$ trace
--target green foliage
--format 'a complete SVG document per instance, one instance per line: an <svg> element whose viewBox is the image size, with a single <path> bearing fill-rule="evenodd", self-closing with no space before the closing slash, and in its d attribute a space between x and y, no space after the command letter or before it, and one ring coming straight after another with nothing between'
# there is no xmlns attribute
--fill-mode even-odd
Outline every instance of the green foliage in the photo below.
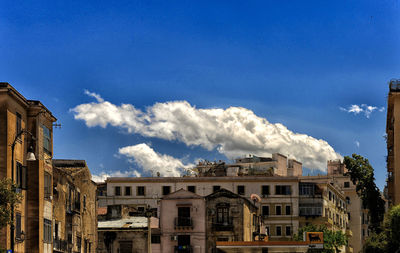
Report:
<svg viewBox="0 0 400 253"><path fill-rule="evenodd" d="M382 233L372 233L367 239L363 247L363 252L367 253L396 252L400 249L400 205L398 205L391 208L391 209L387 214L381 228Z"/></svg>
<svg viewBox="0 0 400 253"><path fill-rule="evenodd" d="M379 189L375 184L374 171L368 160L357 154L353 154L352 157L346 156L345 155L344 162L348 170L347 176L350 175L350 179L356 186L356 190L362 201L363 206L368 209L371 218L371 222L370 229L377 233L381 232L381 228L380 225L384 218L385 208L385 203L381 196Z"/></svg>
<svg viewBox="0 0 400 253"><path fill-rule="evenodd" d="M13 185L10 179L6 178L1 180L0 181L0 229L6 226L11 223L12 219L11 218L11 206L14 205L14 206L20 203L22 199L22 194L18 193L12 190L15 189L15 185Z"/></svg>
<svg viewBox="0 0 400 253"><path fill-rule="evenodd" d="M367 253L382 253L386 252L386 250L388 242L386 234L382 232L377 234L377 233L374 232L370 234L370 235L366 240L363 246L362 252Z"/></svg>
<svg viewBox="0 0 400 253"><path fill-rule="evenodd" d="M298 234L294 235L294 240L301 241L303 241L303 236L304 232L323 232L324 234L324 249L320 250L308 250L311 252L317 251L323 253L325 253L340 252L339 248L345 245L347 245L348 240L346 235L341 231L333 231L329 230L325 225L317 226L312 224L310 225L304 226L300 228L299 227Z"/></svg>
<svg viewBox="0 0 400 253"><path fill-rule="evenodd" d="M395 251L399 249L400 249L400 205L399 205L392 207L387 216L385 220L384 227L388 240L388 251Z"/></svg>

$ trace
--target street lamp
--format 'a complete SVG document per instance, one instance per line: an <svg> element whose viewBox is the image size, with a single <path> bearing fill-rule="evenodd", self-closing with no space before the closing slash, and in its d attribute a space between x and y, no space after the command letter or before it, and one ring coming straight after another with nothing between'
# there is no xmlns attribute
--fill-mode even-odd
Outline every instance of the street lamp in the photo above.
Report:
<svg viewBox="0 0 400 253"><path fill-rule="evenodd" d="M147 237L148 243L148 253L150 253L152 252L151 247L151 218L153 215L153 214L152 210L151 210L149 205L148 205L146 210L145 215L147 218L148 235L148 239Z"/></svg>
<svg viewBox="0 0 400 253"><path fill-rule="evenodd" d="M24 129L21 130L21 131L17 133L13 142L11 145L11 180L13 185L14 183L14 151L17 141L21 136L25 134L29 134L33 140L35 139L33 135L28 131ZM11 252L14 253L15 244L14 237L15 226L14 223L14 205L12 202L11 209L11 217L10 236L10 240ZM27 151L27 161L34 161L37 159L36 158L33 152L33 148L30 144L30 146ZM15 191L15 188L12 184L12 191Z"/></svg>

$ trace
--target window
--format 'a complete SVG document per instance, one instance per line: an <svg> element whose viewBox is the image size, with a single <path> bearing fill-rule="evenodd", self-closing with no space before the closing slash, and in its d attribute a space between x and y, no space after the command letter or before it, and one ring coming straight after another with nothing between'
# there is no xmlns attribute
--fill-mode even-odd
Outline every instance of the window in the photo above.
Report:
<svg viewBox="0 0 400 253"><path fill-rule="evenodd" d="M20 213L16 213L16 225L15 229L16 233L16 237L17 241L19 239L21 239L21 215Z"/></svg>
<svg viewBox="0 0 400 253"><path fill-rule="evenodd" d="M262 206L262 215L264 216L268 216L269 214L269 206Z"/></svg>
<svg viewBox="0 0 400 253"><path fill-rule="evenodd" d="M281 211L282 207L280 205L276 205L278 206L275 206L275 215L281 215L282 213L282 209Z"/></svg>
<svg viewBox="0 0 400 253"><path fill-rule="evenodd" d="M115 189L115 196L120 196L121 194L121 187L120 186L116 186Z"/></svg>
<svg viewBox="0 0 400 253"><path fill-rule="evenodd" d="M306 195L313 196L314 194L315 185L311 183L300 183L299 186L299 194L302 195Z"/></svg>
<svg viewBox="0 0 400 253"><path fill-rule="evenodd" d="M137 207L138 214L139 213L144 213L145 211L145 207L141 206Z"/></svg>
<svg viewBox="0 0 400 253"><path fill-rule="evenodd" d="M43 145L44 151L50 155L51 155L51 133L50 129L43 125L42 124L43 134Z"/></svg>
<svg viewBox="0 0 400 253"><path fill-rule="evenodd" d="M285 232L286 236L291 236L291 226L286 226L285 228Z"/></svg>
<svg viewBox="0 0 400 253"><path fill-rule="evenodd" d="M80 253L81 250L81 244L82 240L80 236L78 236L76 237L77 241L77 248Z"/></svg>
<svg viewBox="0 0 400 253"><path fill-rule="evenodd" d="M261 193L263 196L268 195L270 194L270 190L269 185L262 185Z"/></svg>
<svg viewBox="0 0 400 253"><path fill-rule="evenodd" d="M220 186L216 185L214 185L213 188L213 192L215 192L219 190L220 190Z"/></svg>
<svg viewBox="0 0 400 253"><path fill-rule="evenodd" d="M349 188L350 186L350 182L344 182L344 188Z"/></svg>
<svg viewBox="0 0 400 253"><path fill-rule="evenodd" d="M171 190L171 187L169 186L163 186L162 189L162 193L163 195L167 195L170 194Z"/></svg>
<svg viewBox="0 0 400 253"><path fill-rule="evenodd" d="M51 195L51 187L52 183L51 180L52 182L51 175L49 173L45 172L44 175L44 198L46 199L50 199Z"/></svg>
<svg viewBox="0 0 400 253"><path fill-rule="evenodd" d="M57 221L56 220L54 224L55 224L54 238L58 239L59 237L59 222Z"/></svg>
<svg viewBox="0 0 400 253"><path fill-rule="evenodd" d="M44 228L43 232L44 230L43 241L46 243L51 243L52 241L52 237L51 239L52 233L52 224L51 220L45 219L44 220Z"/></svg>
<svg viewBox="0 0 400 253"><path fill-rule="evenodd" d="M129 187L125 187L125 196L130 196L131 194L131 187L127 186Z"/></svg>
<svg viewBox="0 0 400 253"><path fill-rule="evenodd" d="M143 186L138 186L137 189L137 196L145 196L145 187Z"/></svg>
<svg viewBox="0 0 400 253"><path fill-rule="evenodd" d="M237 188L237 194L240 195L245 195L245 186L243 185L238 185Z"/></svg>
<svg viewBox="0 0 400 253"><path fill-rule="evenodd" d="M349 222L351 218L350 212L347 213L348 217Z"/></svg>
<svg viewBox="0 0 400 253"><path fill-rule="evenodd" d="M154 244L160 244L161 240L160 239L160 235L151 235L151 243Z"/></svg>
<svg viewBox="0 0 400 253"><path fill-rule="evenodd" d="M217 206L217 223L224 224L228 224L229 222L229 206L225 204Z"/></svg>
<svg viewBox="0 0 400 253"><path fill-rule="evenodd" d="M276 185L275 188L275 194L278 195L290 195L291 193L291 187L287 185Z"/></svg>
<svg viewBox="0 0 400 253"><path fill-rule="evenodd" d="M189 192L196 193L196 187L194 186L187 186L187 189Z"/></svg>
<svg viewBox="0 0 400 253"><path fill-rule="evenodd" d="M78 211L79 213L80 211L81 204L80 201L80 192L77 191L75 194L75 206L74 210Z"/></svg>
<svg viewBox="0 0 400 253"><path fill-rule="evenodd" d="M83 208L86 209L86 195L84 195L83 200Z"/></svg>
<svg viewBox="0 0 400 253"><path fill-rule="evenodd" d="M21 132L22 128L21 119L22 117L20 116L22 115L17 112L16 115L16 135Z"/></svg>
<svg viewBox="0 0 400 253"><path fill-rule="evenodd" d="M290 205L286 205L285 208L285 214L287 215L291 215L291 206Z"/></svg>
<svg viewBox="0 0 400 253"><path fill-rule="evenodd" d="M349 204L350 204L350 198L348 197L346 197L346 203Z"/></svg>
<svg viewBox="0 0 400 253"><path fill-rule="evenodd" d="M281 236L282 234L282 230L281 226L276 226L276 236Z"/></svg>
<svg viewBox="0 0 400 253"><path fill-rule="evenodd" d="M265 230L266 235L270 236L270 228L271 227L267 226L266 225Z"/></svg>
<svg viewBox="0 0 400 253"><path fill-rule="evenodd" d="M329 190L329 199L331 202L332 198L332 194Z"/></svg>
<svg viewBox="0 0 400 253"><path fill-rule="evenodd" d="M26 189L26 178L27 174L26 171L26 167L21 164L22 163L17 162L16 165L16 182L18 189Z"/></svg>

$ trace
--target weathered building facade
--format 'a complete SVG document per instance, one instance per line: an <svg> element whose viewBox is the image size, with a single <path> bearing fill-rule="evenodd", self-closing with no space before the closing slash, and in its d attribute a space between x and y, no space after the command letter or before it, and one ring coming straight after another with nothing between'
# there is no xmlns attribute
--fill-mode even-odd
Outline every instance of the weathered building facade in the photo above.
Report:
<svg viewBox="0 0 400 253"><path fill-rule="evenodd" d="M96 252L97 244L97 210L96 193L97 185L92 181L90 172L84 160L64 160L54 159L53 164L54 177L53 184L53 214L53 248L54 252L82 252L89 253Z"/></svg>
<svg viewBox="0 0 400 253"><path fill-rule="evenodd" d="M246 198L225 189L221 189L205 197L206 198L207 214L206 218L207 230L207 252L217 252L216 247L216 241L254 241L253 235L259 231L259 222L257 212L257 207Z"/></svg>
<svg viewBox="0 0 400 253"><path fill-rule="evenodd" d="M52 182L53 170L51 161L53 154L53 123L57 120L52 114L40 101L28 100L8 83L0 83L0 178L13 178L18 187L17 191L22 193L22 203L15 207L14 214L15 234L11 237L10 226L0 231L0 237L5 240L0 240L1 247L8 249L12 248L12 241L14 241L14 252L52 252L51 232L52 210ZM29 147L35 156L34 161L27 161L27 153Z"/></svg>
<svg viewBox="0 0 400 253"><path fill-rule="evenodd" d="M400 111L400 80L391 80L389 84L389 89L387 111L386 135L387 145L387 174L388 172L387 181L387 198L390 206L400 204L400 123L399 119Z"/></svg>

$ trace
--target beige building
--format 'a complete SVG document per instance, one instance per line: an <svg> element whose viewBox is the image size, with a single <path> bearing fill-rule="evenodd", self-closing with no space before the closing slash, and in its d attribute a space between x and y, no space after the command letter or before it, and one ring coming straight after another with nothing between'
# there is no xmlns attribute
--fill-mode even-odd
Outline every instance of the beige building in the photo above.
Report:
<svg viewBox="0 0 400 253"><path fill-rule="evenodd" d="M389 89L387 111L386 135L387 143L387 171L388 175L387 180L387 196L389 206L396 205L400 204L400 122L397 117L400 113L400 80L391 80L389 85Z"/></svg>
<svg viewBox="0 0 400 253"><path fill-rule="evenodd" d="M251 201L246 198L225 189L220 189L215 192L205 197L206 198L207 214L206 218L207 234L207 252L217 252L216 246L216 242L221 241L254 241L256 233L260 232L260 226L261 224L258 218L258 208Z"/></svg>
<svg viewBox="0 0 400 253"><path fill-rule="evenodd" d="M15 207L14 218L15 229L14 238L11 238L10 225L0 231L0 246L10 250L12 241L16 242L14 246L15 252L52 252L52 240L51 236L52 218L52 184L53 170L52 166L53 146L53 123L57 120L52 114L40 101L28 100L8 83L0 83L0 178L13 178L18 185L17 191L22 193L23 199L21 204ZM27 161L27 153L29 147L36 157L34 161ZM14 146L14 155L11 151Z"/></svg>
<svg viewBox="0 0 400 253"><path fill-rule="evenodd" d="M351 236L350 229L353 220L349 218L349 210L348 203L352 203L345 197L354 198L355 188L348 188L339 180L350 181L348 177L341 175L335 175L335 180L330 176L323 176L307 177L299 176L302 170L301 163L294 161L290 162L285 156L275 154L270 158L263 158L253 156L236 160L234 164L202 162L197 167L198 176L173 177L125 178L112 177L106 180L106 193L102 192L102 196L98 196L100 206L106 206L122 204L128 204L142 209L149 205L153 208L157 208L159 217L160 213L159 202L162 197L180 189L184 189L205 197L221 189L225 189L249 200L252 193L260 196L261 200L257 205L262 216L262 225L268 235L270 241L290 241L297 232L299 227L309 223L324 224L333 230L341 230ZM310 184L315 192L307 192ZM352 247L348 247L347 252L352 252ZM361 240L357 243L361 244Z"/></svg>
<svg viewBox="0 0 400 253"><path fill-rule="evenodd" d="M96 193L97 185L91 179L91 174L84 160L61 160L55 159L53 162L53 170L54 174L53 185L53 201L54 205L53 220L53 252L82 252L89 253L96 252L97 244L97 210Z"/></svg>

